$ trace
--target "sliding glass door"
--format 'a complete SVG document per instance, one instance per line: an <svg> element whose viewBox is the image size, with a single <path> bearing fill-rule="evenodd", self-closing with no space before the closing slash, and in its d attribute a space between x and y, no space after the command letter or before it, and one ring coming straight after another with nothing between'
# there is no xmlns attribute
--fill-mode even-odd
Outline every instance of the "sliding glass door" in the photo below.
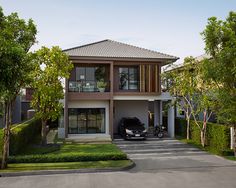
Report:
<svg viewBox="0 0 236 188"><path fill-rule="evenodd" d="M70 108L69 111L69 131L68 129L69 134L90 134L101 133L105 133L105 109L103 108Z"/></svg>

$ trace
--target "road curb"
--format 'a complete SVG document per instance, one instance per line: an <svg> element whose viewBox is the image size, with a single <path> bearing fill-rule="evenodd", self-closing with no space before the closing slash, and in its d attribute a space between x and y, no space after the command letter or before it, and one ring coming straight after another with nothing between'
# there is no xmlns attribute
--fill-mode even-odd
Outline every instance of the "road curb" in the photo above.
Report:
<svg viewBox="0 0 236 188"><path fill-rule="evenodd" d="M135 167L136 166L134 162L131 159L131 164L125 167L119 168L99 168L81 169L63 170L44 170L32 171L14 172L6 172L0 173L0 177L8 177L25 176L42 175L46 175L63 174L67 174L84 173L91 173L108 172L113 172L126 171L131 169Z"/></svg>

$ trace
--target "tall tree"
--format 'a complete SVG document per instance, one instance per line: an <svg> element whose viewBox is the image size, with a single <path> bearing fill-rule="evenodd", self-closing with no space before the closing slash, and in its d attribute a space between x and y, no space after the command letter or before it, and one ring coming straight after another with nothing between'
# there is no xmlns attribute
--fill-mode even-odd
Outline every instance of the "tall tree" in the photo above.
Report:
<svg viewBox="0 0 236 188"><path fill-rule="evenodd" d="M171 70L166 72L162 75L164 80L167 80L168 84L168 90L171 94L171 95L175 97L175 104L185 112L185 116L187 123L187 129L186 136L188 140L190 137L190 119L193 113L194 98L196 92L197 80L197 75L196 71L193 71L194 62L194 58L190 57L187 58L185 58L183 66L179 68L175 67Z"/></svg>
<svg viewBox="0 0 236 188"><path fill-rule="evenodd" d="M164 74L165 79L169 79L169 90L172 96L175 96L176 100L175 99L175 104L183 110L184 110L187 123L187 131L186 135L188 140L190 137L190 119L193 118L201 133L201 143L203 147L205 146L206 134L206 126L208 121L211 116L212 112L213 96L214 93L210 84L204 81L201 72L202 67L200 62L192 57L185 58L183 66L178 68L175 68L165 73ZM199 116L202 112L204 118L201 124L199 120Z"/></svg>
<svg viewBox="0 0 236 188"><path fill-rule="evenodd" d="M7 16L4 15L1 6L0 8L0 71L0 93L1 99L4 103L5 117L4 139L1 168L7 168L7 160L9 148L10 130L11 121L12 113L12 105L15 99L19 93L21 88L25 86L29 80L29 74L35 65L29 60L28 56L28 52L31 46L35 43L36 39L35 37L37 32L36 27L31 19L26 22L26 21L18 17L17 13L13 13Z"/></svg>
<svg viewBox="0 0 236 188"><path fill-rule="evenodd" d="M59 100L64 98L62 82L64 78L68 78L70 74L71 69L73 68L73 64L69 60L67 55L61 51L60 47L52 47L51 49L43 47L34 54L34 60L38 65L34 72L33 76L35 79L33 83L33 88L35 89L31 103L32 107L36 110L36 117L40 118L42 122L42 129L41 133L42 139L42 143L44 146L47 142L46 137L46 126L47 120L54 120L58 118L61 114L62 109L62 105Z"/></svg>
<svg viewBox="0 0 236 188"><path fill-rule="evenodd" d="M234 132L236 133L236 56L236 12L230 12L228 16L225 21L219 20L215 17L209 18L205 29L202 34L203 38L205 42L205 52L212 57L209 59L205 59L203 63L204 68L203 71L204 77L206 81L214 83L216 88L216 97L218 102L217 115L218 120L223 122L234 127ZM236 135L234 133L234 152L236 157Z"/></svg>

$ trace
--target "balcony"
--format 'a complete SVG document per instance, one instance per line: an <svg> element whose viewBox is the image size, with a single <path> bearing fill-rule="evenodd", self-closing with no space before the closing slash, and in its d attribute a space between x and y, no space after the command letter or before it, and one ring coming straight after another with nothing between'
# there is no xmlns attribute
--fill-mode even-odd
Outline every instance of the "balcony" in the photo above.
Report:
<svg viewBox="0 0 236 188"><path fill-rule="evenodd" d="M82 93L87 92L91 93L98 92L110 92L110 82L98 81L69 81L68 91L71 92L77 92Z"/></svg>

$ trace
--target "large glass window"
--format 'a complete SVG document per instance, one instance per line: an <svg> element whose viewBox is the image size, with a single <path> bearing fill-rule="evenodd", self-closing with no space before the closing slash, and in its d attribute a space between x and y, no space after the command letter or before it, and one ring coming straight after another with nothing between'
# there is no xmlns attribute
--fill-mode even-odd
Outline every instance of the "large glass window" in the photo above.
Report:
<svg viewBox="0 0 236 188"><path fill-rule="evenodd" d="M88 134L101 133L105 133L105 109L103 108L70 108L68 112L69 112L69 131L68 129L69 134Z"/></svg>
<svg viewBox="0 0 236 188"><path fill-rule="evenodd" d="M102 66L92 67L94 66L80 67L76 67L76 80L72 81L69 82L69 91L86 92L92 92L105 91L109 91L109 87L108 83L109 77L109 71L107 66L103 65Z"/></svg>
<svg viewBox="0 0 236 188"><path fill-rule="evenodd" d="M119 89L122 90L138 90L138 67L120 67L119 70Z"/></svg>

